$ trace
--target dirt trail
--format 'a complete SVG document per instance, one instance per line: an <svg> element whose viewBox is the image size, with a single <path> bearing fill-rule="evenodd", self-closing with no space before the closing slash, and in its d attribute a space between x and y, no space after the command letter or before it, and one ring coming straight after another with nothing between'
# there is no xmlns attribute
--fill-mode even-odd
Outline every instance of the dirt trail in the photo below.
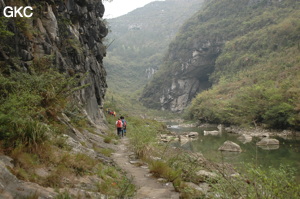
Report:
<svg viewBox="0 0 300 199"><path fill-rule="evenodd" d="M130 163L129 155L132 153L127 149L127 145L129 142L128 138L124 137L126 138L121 139L117 149L113 156L114 161L126 172L128 177L133 179L133 183L137 186L137 192L134 198L137 199L155 198L160 199L179 199L179 193L175 192L174 188L171 183L163 183L159 182L156 178L151 177L150 173L148 168L144 167L140 167Z"/></svg>

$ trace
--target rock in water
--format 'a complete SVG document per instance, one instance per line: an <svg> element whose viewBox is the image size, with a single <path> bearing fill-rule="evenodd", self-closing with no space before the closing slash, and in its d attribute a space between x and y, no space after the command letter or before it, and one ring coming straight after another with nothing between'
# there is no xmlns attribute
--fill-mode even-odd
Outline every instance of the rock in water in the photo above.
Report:
<svg viewBox="0 0 300 199"><path fill-rule="evenodd" d="M194 138L198 136L198 132L190 132L189 134L188 132L188 137L190 137Z"/></svg>
<svg viewBox="0 0 300 199"><path fill-rule="evenodd" d="M241 147L237 144L231 141L225 141L223 145L221 147L220 146L218 150L220 151L224 151L237 152L242 152Z"/></svg>
<svg viewBox="0 0 300 199"><path fill-rule="evenodd" d="M216 135L220 135L222 133L219 131L214 130L216 131L205 131L204 129L204 136L209 135L214 135L214 136Z"/></svg>
<svg viewBox="0 0 300 199"><path fill-rule="evenodd" d="M252 141L252 136L244 134L240 136L241 137L236 138L244 144Z"/></svg>

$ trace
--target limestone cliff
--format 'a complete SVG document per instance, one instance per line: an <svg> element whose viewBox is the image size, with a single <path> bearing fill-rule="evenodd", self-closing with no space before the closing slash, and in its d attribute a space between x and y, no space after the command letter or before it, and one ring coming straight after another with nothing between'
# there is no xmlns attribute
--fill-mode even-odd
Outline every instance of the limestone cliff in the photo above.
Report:
<svg viewBox="0 0 300 199"><path fill-rule="evenodd" d="M90 85L79 92L75 97L85 110L90 118L95 122L101 122L101 118L98 106L102 106L103 100L107 86L106 81L106 72L102 64L102 60L106 53L106 49L101 40L107 35L108 31L102 18L104 11L104 7L102 1L94 0L66 0L62 1L56 0L37 1L33 0L25 1L19 1L1 0L0 3L1 12L5 6L32 6L34 15L30 18L7 18L3 17L3 13L0 13L2 17L1 20L7 23L7 30L12 32L14 36L1 41L1 45L0 62L9 65L9 69L22 70L30 72L33 61L50 56L53 65L61 72L71 76L81 76L87 73L87 77L80 83ZM17 58L19 63L14 62Z"/></svg>
<svg viewBox="0 0 300 199"><path fill-rule="evenodd" d="M114 145L103 141L107 134L105 120L101 110L107 86L106 81L106 72L102 62L106 52L106 47L102 42L108 31L103 19L104 7L101 0L0 0L0 76L3 80L0 85L1 106L0 137L0 198L54 198L64 195L69 198L104 198L104 191L99 189L99 184L104 182L101 176L90 174L97 171L93 167L106 164L113 164L111 159L98 151L104 148L110 151L114 150ZM17 73L26 74L29 79L34 79L37 73L43 74L53 69L55 75L62 77L53 79L63 80L76 79L76 85L63 85L74 94L66 99L63 105L75 107L77 112L68 114L61 109L48 118L46 110L42 115L38 110L43 110L43 99L52 94L52 99L56 98L58 92L51 92L53 85L42 88L50 88L41 91L33 86L28 90L32 92L38 91L41 97L36 104L37 108L33 111L37 117L30 117L28 112L24 111L21 115L30 118L22 123L26 124L31 121L36 124L31 128L27 129L12 122L18 120L18 114L10 114L10 109L16 109L16 113L23 111L12 105L5 109L4 104L18 85L13 82L10 90L6 90L4 79ZM3 14L5 6L31 6L33 10L33 16L29 18L16 17L8 18ZM12 151L18 147L22 148L20 153L37 158L34 166L25 167L19 157L23 155L14 156ZM28 142L18 143L12 135L18 135L15 131L25 134L33 140L35 150L30 149ZM24 100L22 106L31 106L22 95L16 102ZM76 171L81 171L90 163L87 174L83 173L79 175ZM19 175L18 170L24 171L28 177ZM83 123L75 123L73 118L79 118ZM50 81L41 79L38 83L45 84ZM53 183L49 182L53 176L57 176ZM3 146L10 141L15 143L8 146ZM47 136L36 141L42 134ZM16 128L7 128L2 126L16 126ZM2 117L11 117L11 120L6 120ZM61 174L55 174L63 167ZM57 140L62 140L58 147ZM49 157L42 157L45 153ZM74 165L71 161L74 157Z"/></svg>
<svg viewBox="0 0 300 199"><path fill-rule="evenodd" d="M174 68L170 67L154 79L153 82L146 86L142 96L142 100L145 105L152 108L159 108L163 110L170 110L174 112L182 112L184 109L196 95L198 93L210 87L209 76L214 70L215 61L220 52L223 42L219 41L207 40L204 38L197 38L195 40L190 48L183 57L179 57L178 52L174 49L170 49L167 56L168 62L164 63L166 65L172 61ZM157 88L154 83L160 82L163 78L163 82Z"/></svg>

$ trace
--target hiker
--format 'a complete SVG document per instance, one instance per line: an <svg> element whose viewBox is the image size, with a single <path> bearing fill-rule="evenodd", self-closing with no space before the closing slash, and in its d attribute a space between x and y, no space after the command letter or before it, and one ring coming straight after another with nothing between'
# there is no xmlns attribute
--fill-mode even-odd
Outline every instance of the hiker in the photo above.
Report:
<svg viewBox="0 0 300 199"><path fill-rule="evenodd" d="M114 110L113 115L115 118L116 116L116 112Z"/></svg>
<svg viewBox="0 0 300 199"><path fill-rule="evenodd" d="M123 116L120 117L120 118L122 122L123 126L123 136L126 136L126 130L127 122Z"/></svg>
<svg viewBox="0 0 300 199"><path fill-rule="evenodd" d="M122 127L123 127L122 121L119 117L118 120L116 122L117 133L119 137L123 137L123 131Z"/></svg>

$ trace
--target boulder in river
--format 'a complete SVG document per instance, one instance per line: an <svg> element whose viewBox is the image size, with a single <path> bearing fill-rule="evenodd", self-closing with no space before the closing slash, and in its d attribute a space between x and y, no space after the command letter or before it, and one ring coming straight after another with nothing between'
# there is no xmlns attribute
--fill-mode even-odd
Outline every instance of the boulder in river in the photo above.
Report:
<svg viewBox="0 0 300 199"><path fill-rule="evenodd" d="M180 144L183 145L190 141L191 140L187 137L189 136L182 135L177 136L179 137Z"/></svg>
<svg viewBox="0 0 300 199"><path fill-rule="evenodd" d="M237 139L243 143L244 144L245 144L252 141L252 136L244 134L239 137Z"/></svg>
<svg viewBox="0 0 300 199"><path fill-rule="evenodd" d="M204 129L204 136L209 135L215 135L213 136L218 135L222 134L221 133L220 131L215 131L217 130L211 131L205 131Z"/></svg>
<svg viewBox="0 0 300 199"><path fill-rule="evenodd" d="M237 144L231 141L225 141L223 145L221 147L220 146L218 150L222 151L237 152L242 152L241 147Z"/></svg>
<svg viewBox="0 0 300 199"><path fill-rule="evenodd" d="M198 136L198 132L190 132L189 134L188 132L188 137L190 137L194 138Z"/></svg>
<svg viewBox="0 0 300 199"><path fill-rule="evenodd" d="M262 140L256 143L257 146L261 146L272 145L279 145L279 140L275 139L267 138L263 138Z"/></svg>
<svg viewBox="0 0 300 199"><path fill-rule="evenodd" d="M223 124L219 124L217 127L221 134L222 133L225 131L225 128Z"/></svg>

